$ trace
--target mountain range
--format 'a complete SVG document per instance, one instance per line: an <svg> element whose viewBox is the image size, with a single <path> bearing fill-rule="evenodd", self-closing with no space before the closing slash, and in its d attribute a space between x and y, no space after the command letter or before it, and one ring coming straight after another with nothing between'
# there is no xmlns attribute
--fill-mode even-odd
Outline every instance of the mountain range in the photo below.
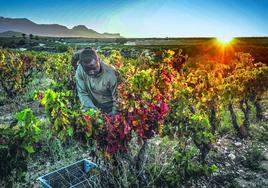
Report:
<svg viewBox="0 0 268 188"><path fill-rule="evenodd" d="M57 24L38 24L28 19L24 18L10 18L0 17L0 36L5 37L10 36L11 33L15 33L15 37L17 33L24 33L28 35L31 34L40 36L59 37L75 37L96 38L122 38L119 33L99 33L93 30L88 28L84 25L77 25L70 29L65 26Z"/></svg>

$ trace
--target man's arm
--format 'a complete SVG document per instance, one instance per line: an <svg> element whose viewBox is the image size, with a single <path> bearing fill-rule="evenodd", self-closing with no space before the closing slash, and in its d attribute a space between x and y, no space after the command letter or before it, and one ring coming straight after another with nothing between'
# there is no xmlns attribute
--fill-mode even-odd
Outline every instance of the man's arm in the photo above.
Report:
<svg viewBox="0 0 268 188"><path fill-rule="evenodd" d="M111 82L110 88L112 96L113 105L112 110L112 115L116 115L118 111L118 95L117 88L119 84L119 76L117 72L115 72L115 77L111 80L110 84Z"/></svg>
<svg viewBox="0 0 268 188"><path fill-rule="evenodd" d="M75 78L76 78L76 84L79 98L82 105L85 109L92 108L97 109L97 107L95 106L90 98L88 93L86 89L84 80L82 76L81 67L82 69L81 65L78 65L78 69L77 67Z"/></svg>

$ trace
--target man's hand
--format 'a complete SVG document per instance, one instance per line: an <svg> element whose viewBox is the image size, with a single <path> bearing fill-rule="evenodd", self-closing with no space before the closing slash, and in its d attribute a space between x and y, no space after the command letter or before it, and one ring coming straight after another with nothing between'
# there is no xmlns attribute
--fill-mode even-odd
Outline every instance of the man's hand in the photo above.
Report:
<svg viewBox="0 0 268 188"><path fill-rule="evenodd" d="M114 113L113 112L109 112L108 115L112 117L114 116Z"/></svg>
<svg viewBox="0 0 268 188"><path fill-rule="evenodd" d="M107 114L111 117L113 117L117 115L121 113L118 111L112 111Z"/></svg>

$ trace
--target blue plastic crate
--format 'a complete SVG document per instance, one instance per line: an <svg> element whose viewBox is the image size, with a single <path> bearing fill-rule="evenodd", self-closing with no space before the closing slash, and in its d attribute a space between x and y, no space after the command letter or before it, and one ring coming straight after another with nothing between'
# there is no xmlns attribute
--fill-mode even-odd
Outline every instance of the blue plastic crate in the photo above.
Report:
<svg viewBox="0 0 268 188"><path fill-rule="evenodd" d="M42 184L44 188L66 188L95 187L95 182L96 174L93 174L93 169L98 166L97 165L89 160L84 159L67 166L60 169L47 174L38 178L38 179Z"/></svg>

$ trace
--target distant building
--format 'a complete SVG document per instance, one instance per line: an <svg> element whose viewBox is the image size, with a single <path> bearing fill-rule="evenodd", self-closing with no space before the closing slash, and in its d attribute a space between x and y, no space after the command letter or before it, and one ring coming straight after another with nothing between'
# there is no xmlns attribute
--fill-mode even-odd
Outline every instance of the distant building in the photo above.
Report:
<svg viewBox="0 0 268 188"><path fill-rule="evenodd" d="M19 48L19 51L26 51L28 49L26 48Z"/></svg>
<svg viewBox="0 0 268 188"><path fill-rule="evenodd" d="M127 41L127 42L123 44L128 46L129 44L129 46L136 45L136 42Z"/></svg>

